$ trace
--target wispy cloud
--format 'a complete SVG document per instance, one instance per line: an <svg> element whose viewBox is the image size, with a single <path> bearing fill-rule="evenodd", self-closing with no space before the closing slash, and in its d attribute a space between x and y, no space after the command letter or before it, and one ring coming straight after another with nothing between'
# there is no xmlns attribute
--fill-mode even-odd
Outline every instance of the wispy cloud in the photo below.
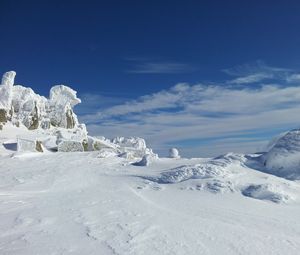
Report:
<svg viewBox="0 0 300 255"><path fill-rule="evenodd" d="M298 73L295 73L291 74L291 75L287 77L287 82L291 83L298 82L299 84L300 80L300 74Z"/></svg>
<svg viewBox="0 0 300 255"><path fill-rule="evenodd" d="M130 68L126 70L127 73L144 74L170 74L183 73L187 73L195 71L195 67L191 66L190 64L173 61L156 60L156 61L152 59L151 60L144 58L126 58L126 59L129 63Z"/></svg>
<svg viewBox="0 0 300 255"><path fill-rule="evenodd" d="M266 85L262 83L257 86L231 86L227 81L218 85L196 84L192 85L184 83L178 84L167 90L160 91L156 93L140 97L115 106L105 108L98 112L80 117L86 122L91 133L111 137L118 135L129 136L140 136L146 138L152 147L160 152L166 151L171 146L179 146L187 156L207 156L215 155L229 151L248 152L262 150L265 143L274 135L287 129L297 127L299 123L298 118L300 106L300 87L293 84Z"/></svg>
<svg viewBox="0 0 300 255"><path fill-rule="evenodd" d="M265 73L254 73L256 74L252 74L245 76L241 77L231 80L230 83L235 84L246 84L259 82L263 80L268 79L274 78L275 77L271 74Z"/></svg>
<svg viewBox="0 0 300 255"><path fill-rule="evenodd" d="M228 81L228 83L241 85L261 82L267 80L274 80L278 79L282 80L286 80L292 71L292 70L286 68L282 68L274 67L267 65L262 61L255 61L257 62L240 65L232 68L224 69L223 72L227 73L227 74L232 76L236 76L237 78Z"/></svg>

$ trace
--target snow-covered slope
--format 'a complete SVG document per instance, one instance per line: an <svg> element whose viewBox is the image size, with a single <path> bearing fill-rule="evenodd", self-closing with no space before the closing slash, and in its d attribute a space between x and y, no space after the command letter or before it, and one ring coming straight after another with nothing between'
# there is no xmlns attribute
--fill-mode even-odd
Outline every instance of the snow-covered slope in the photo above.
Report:
<svg viewBox="0 0 300 255"><path fill-rule="evenodd" d="M99 152L31 154L20 154L13 157L1 157L0 176L0 253L5 255L20 254L138 254L184 254L279 254L299 254L300 246L300 207L299 198L300 184L247 168L234 160L228 164L226 155L223 159L157 159L148 167L131 165L130 160L118 157L102 158L98 156ZM183 179L176 179L179 171L183 171L182 165L196 166L195 174ZM209 168L214 166L219 169L210 173ZM226 164L223 171L221 164Z"/></svg>

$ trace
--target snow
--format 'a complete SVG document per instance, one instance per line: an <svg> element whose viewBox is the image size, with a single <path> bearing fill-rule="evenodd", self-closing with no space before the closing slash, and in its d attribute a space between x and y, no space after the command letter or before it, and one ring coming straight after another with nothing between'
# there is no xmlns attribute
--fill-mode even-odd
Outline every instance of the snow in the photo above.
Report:
<svg viewBox="0 0 300 255"><path fill-rule="evenodd" d="M300 246L300 224L299 220L300 206L298 197L289 203L273 203L268 200L254 199L237 192L213 192L205 188L200 188L203 179L192 179L172 184L162 184L148 180L148 175L158 176L166 169L173 169L186 164L194 165L207 164L211 159L158 159L146 168L130 165L125 158L99 158L96 152L70 153L33 154L29 157L1 157L0 178L0 208L1 216L0 227L1 231L0 242L1 254L159 254L211 254L298 254ZM299 193L299 183L260 172L244 170L239 180L249 183L271 182L280 185L284 182L292 186Z"/></svg>

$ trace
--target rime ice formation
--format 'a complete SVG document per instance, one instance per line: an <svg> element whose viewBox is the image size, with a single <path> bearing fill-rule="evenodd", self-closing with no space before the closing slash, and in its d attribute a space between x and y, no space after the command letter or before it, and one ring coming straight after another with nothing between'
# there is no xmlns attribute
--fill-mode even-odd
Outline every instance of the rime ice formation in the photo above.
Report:
<svg viewBox="0 0 300 255"><path fill-rule="evenodd" d="M14 85L14 79L16 74L13 70L4 74L2 80L0 87L0 130L16 127L25 128L28 132L21 131L21 129L15 133L23 133L16 141L17 152L25 152L42 151L46 150L64 152L87 151L99 151L99 157L127 155L128 158L141 158L146 154L152 157L158 157L146 145L145 140L134 137L128 138L120 137L116 138L111 141L104 138L97 138L89 136L85 124L80 124L76 115L73 110L74 106L82 102L77 96L77 92L67 86L61 85L54 86L50 90L49 98L44 97L37 94L30 88L18 85Z"/></svg>
<svg viewBox="0 0 300 255"><path fill-rule="evenodd" d="M3 75L2 80L0 87L0 108L3 109L10 110L13 92L12 90L13 90L14 79L16 74L14 71L9 71L11 72L7 72Z"/></svg>
<svg viewBox="0 0 300 255"><path fill-rule="evenodd" d="M73 141L83 143L87 140L87 132L84 124L79 124L76 114L73 111L73 107L82 101L76 96L76 91L64 85L58 85L51 88L49 99L37 94L30 88L18 85L14 85L14 79L16 74L13 70L4 74L2 80L0 87L0 129L3 129L6 124L10 123L18 127L24 126L29 130L34 130L38 133L44 132L43 133L45 137L56 136L56 146L58 146L60 142ZM35 138L31 135L18 139L18 151L24 151L41 150L39 145L37 148ZM71 146L65 146L65 147L69 148Z"/></svg>
<svg viewBox="0 0 300 255"><path fill-rule="evenodd" d="M17 72L12 71L8 71L10 72L7 72L3 75L1 84L5 86L12 87L14 84L14 80L16 73Z"/></svg>
<svg viewBox="0 0 300 255"><path fill-rule="evenodd" d="M171 148L169 151L169 157L172 158L180 158L179 152L178 149L174 148Z"/></svg>
<svg viewBox="0 0 300 255"><path fill-rule="evenodd" d="M117 137L111 140L111 142L119 147L119 149L124 157L127 158L134 158L138 157L142 158L143 156L148 154L155 158L158 157L157 154L153 153L152 149L148 148L147 148L145 140L141 138L137 137Z"/></svg>
<svg viewBox="0 0 300 255"><path fill-rule="evenodd" d="M2 80L0 87L0 122L5 123L9 120L18 125L22 124L26 126L28 129L33 130L40 128L45 129L49 129L51 126L71 129L77 127L78 123L77 117L73 111L73 107L80 102L75 93L77 92L68 87L63 85L54 86L50 91L50 98L48 99L35 93L31 88L27 88L19 85L14 86L14 78L16 74L13 70L4 74Z"/></svg>
<svg viewBox="0 0 300 255"><path fill-rule="evenodd" d="M51 88L50 93L49 108L51 109L50 114L50 120L52 125L62 127L69 128L73 128L78 124L78 120L76 115L74 113L72 108L82 101L76 96L76 91L70 88L63 85L58 85Z"/></svg>

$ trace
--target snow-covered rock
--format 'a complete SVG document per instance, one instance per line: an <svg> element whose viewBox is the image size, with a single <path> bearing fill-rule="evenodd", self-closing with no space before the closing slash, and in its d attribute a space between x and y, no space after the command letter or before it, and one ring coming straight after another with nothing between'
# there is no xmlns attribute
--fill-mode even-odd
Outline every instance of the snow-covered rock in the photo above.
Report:
<svg viewBox="0 0 300 255"><path fill-rule="evenodd" d="M2 79L2 83L0 86L0 122L6 122L10 120L14 123L21 123L31 130L37 129L39 128L48 129L52 126L66 128L70 129L75 128L79 125L77 117L73 111L73 107L82 101L76 96L76 91L64 85L58 85L51 88L49 100L46 98L35 93L31 88L27 88L19 85L14 85L14 78L16 74L13 70L4 74Z"/></svg>
<svg viewBox="0 0 300 255"><path fill-rule="evenodd" d="M117 137L111 140L111 142L116 145L117 145L120 151L121 155L126 155L127 158L141 158L145 155L150 155L153 157L158 157L157 154L153 153L152 149L148 148L147 148L145 140L141 138L137 137Z"/></svg>
<svg viewBox="0 0 300 255"><path fill-rule="evenodd" d="M43 146L41 141L38 141L34 139L18 138L17 141L17 151L20 152L42 152L44 151Z"/></svg>
<svg viewBox="0 0 300 255"><path fill-rule="evenodd" d="M153 155L147 154L145 155L144 155L140 161L133 163L133 165L140 166L148 166L152 163L155 158L156 160L156 157L151 156Z"/></svg>
<svg viewBox="0 0 300 255"><path fill-rule="evenodd" d="M47 100L46 98L35 93L31 88L27 88L19 85L13 87L12 107L13 111L13 120L21 123L31 130L36 129L40 127L42 122L44 123L47 118Z"/></svg>
<svg viewBox="0 0 300 255"><path fill-rule="evenodd" d="M58 151L61 152L83 152L84 150L84 148L82 142L74 140L62 140L58 145Z"/></svg>
<svg viewBox="0 0 300 255"><path fill-rule="evenodd" d="M8 71L10 72L7 72L3 75L1 84L5 86L7 86L12 87L14 84L14 80L16 73L17 72L12 71Z"/></svg>
<svg viewBox="0 0 300 255"><path fill-rule="evenodd" d="M117 152L119 147L112 143L108 140L103 137L104 138L100 138L88 136L88 150L91 151L99 151L103 149L111 149Z"/></svg>
<svg viewBox="0 0 300 255"><path fill-rule="evenodd" d="M275 141L273 145L269 150L269 151L262 155L261 159L266 169L266 171L276 175L291 179L300 179L300 129L296 129L288 132L284 134Z"/></svg>
<svg viewBox="0 0 300 255"><path fill-rule="evenodd" d="M16 73L13 71L9 71L11 72L7 72L3 75L2 80L0 87L0 109L5 109L9 110L11 106L12 96L12 90Z"/></svg>
<svg viewBox="0 0 300 255"><path fill-rule="evenodd" d="M144 139L137 137L117 137L113 139L112 138L112 143L116 144L123 148L133 148L139 150L146 150L146 143Z"/></svg>
<svg viewBox="0 0 300 255"><path fill-rule="evenodd" d="M25 132L25 136L31 136L32 144L26 140L20 140L20 151L34 150L34 136L39 137L41 142L40 147L44 146L47 150L54 151L101 151L100 153L103 157L112 155L119 156L126 155L132 159L141 158L145 155L151 155L151 157L158 157L153 153L151 149L147 148L145 140L137 137L132 137L128 138L120 137L110 140L103 138L97 138L89 136L85 125L79 123L78 119L73 110L74 106L82 102L77 96L77 92L69 87L62 85L58 85L54 86L50 89L49 98L36 94L32 89L19 85L14 85L15 71L4 73L0 87L0 130L3 130L5 125L11 127L10 125L27 128L29 133Z"/></svg>
<svg viewBox="0 0 300 255"><path fill-rule="evenodd" d="M66 86L62 85L58 85L51 88L50 93L49 107L50 109L49 115L51 123L54 126L62 127L67 128L73 128L78 124L78 120L75 114L72 109L76 105L82 101L78 97L77 99L76 91Z"/></svg>
<svg viewBox="0 0 300 255"><path fill-rule="evenodd" d="M115 149L109 148L104 148L100 149L97 155L97 158L104 158L117 157L118 155L118 154Z"/></svg>
<svg viewBox="0 0 300 255"><path fill-rule="evenodd" d="M169 157L172 158L180 158L179 152L177 148L171 148L169 151Z"/></svg>

